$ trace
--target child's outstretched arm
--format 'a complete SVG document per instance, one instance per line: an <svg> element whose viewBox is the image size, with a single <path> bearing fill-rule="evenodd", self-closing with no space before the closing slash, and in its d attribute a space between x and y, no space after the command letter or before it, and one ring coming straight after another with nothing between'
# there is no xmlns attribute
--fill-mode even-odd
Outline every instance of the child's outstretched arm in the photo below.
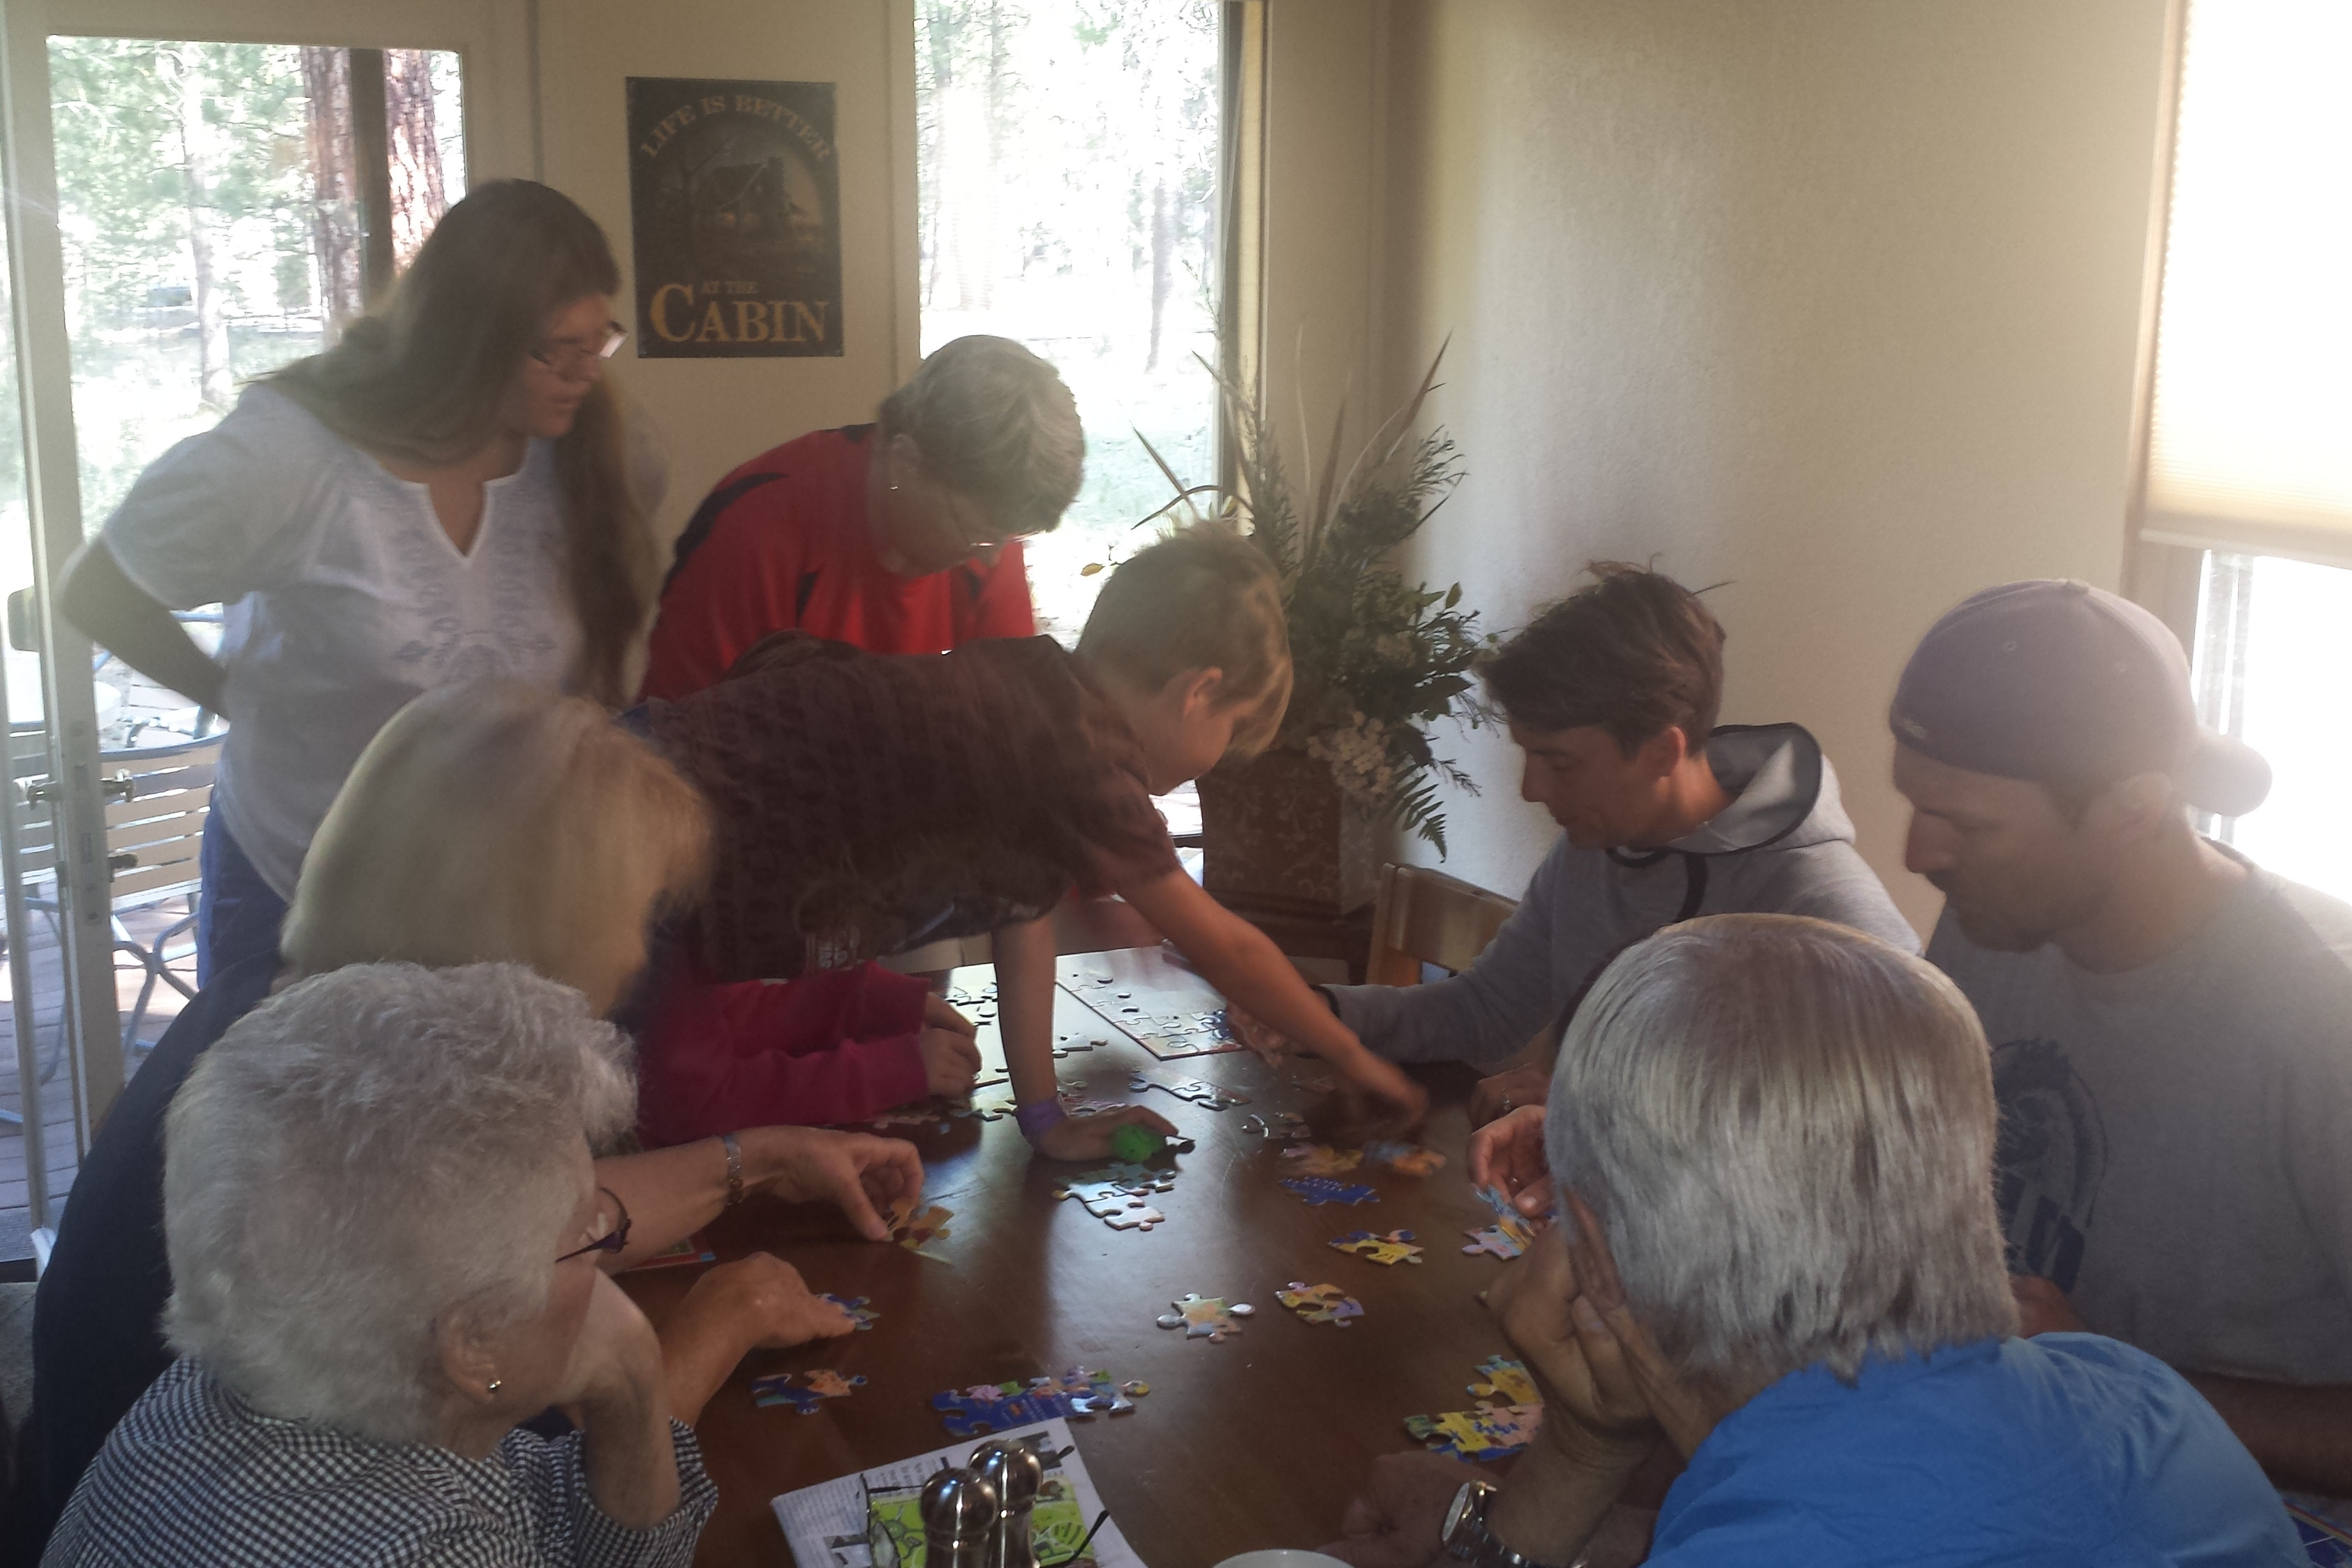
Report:
<svg viewBox="0 0 2352 1568"><path fill-rule="evenodd" d="M1233 1003L1276 1028L1299 1048L1326 1059L1353 1085L1409 1122L1418 1124L1426 1108L1426 1093L1393 1065L1371 1053L1301 978L1291 963L1261 931L1223 907L1181 869L1117 890L1189 959L1198 973Z"/></svg>
<svg viewBox="0 0 2352 1568"><path fill-rule="evenodd" d="M1037 1152L1052 1158L1075 1161L1104 1160L1111 1156L1111 1136L1118 1127L1135 1121L1172 1136L1176 1127L1150 1110L1139 1106L1076 1118L1066 1117L1059 1103L1052 1048L1056 954L1051 917L998 930L992 935L998 990L1000 1032L1022 1131Z"/></svg>

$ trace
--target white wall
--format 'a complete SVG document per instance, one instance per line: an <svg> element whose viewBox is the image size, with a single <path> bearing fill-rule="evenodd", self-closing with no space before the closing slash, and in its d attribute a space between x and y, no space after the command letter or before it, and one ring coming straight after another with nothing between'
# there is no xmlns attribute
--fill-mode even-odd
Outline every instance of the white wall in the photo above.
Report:
<svg viewBox="0 0 2352 1568"><path fill-rule="evenodd" d="M1932 618L1969 590L2011 577L2073 574L2112 587L2121 574L2133 374L2156 141L2164 0L1396 0L1388 39L1387 377L1405 387L1445 332L1454 338L1434 413L1460 440L1470 477L1418 547L1415 571L1453 581L1501 627L1569 589L1588 557L1650 558L1690 584L1725 583L1710 599L1729 629L1727 721L1801 721L1822 738L1842 773L1864 849L1916 921L1931 921L1937 896L1900 868L1905 811L1888 784L1884 708L1904 657ZM1516 799L1517 757L1506 741L1478 737L1458 750L1487 792L1453 805L1454 873L1516 894L1553 835L1547 817Z"/></svg>
<svg viewBox="0 0 2352 1568"><path fill-rule="evenodd" d="M667 521L677 526L719 478L743 460L808 430L863 420L917 363L913 13L909 0L543 0L535 7L542 178L579 201L606 228L623 265L623 321L635 325L625 83L628 76L830 81L835 83L844 255L844 355L835 358L640 359L625 348L618 377L657 424L671 464Z"/></svg>

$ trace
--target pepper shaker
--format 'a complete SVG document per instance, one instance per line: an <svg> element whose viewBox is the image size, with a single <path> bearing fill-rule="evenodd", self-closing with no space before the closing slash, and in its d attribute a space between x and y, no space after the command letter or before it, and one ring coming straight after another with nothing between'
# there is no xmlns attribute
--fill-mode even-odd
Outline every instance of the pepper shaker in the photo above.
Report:
<svg viewBox="0 0 2352 1568"><path fill-rule="evenodd" d="M991 1480L972 1468L947 1468L936 1474L925 1484L919 1505L925 1533L925 1568L992 1568L1001 1517L999 1492Z"/></svg>
<svg viewBox="0 0 2352 1568"><path fill-rule="evenodd" d="M992 1487L1000 1507L987 1568L1038 1568L1033 1537L1033 1506L1043 1481L1044 1468L1040 1457L1026 1442L1000 1438L980 1446L971 1455L971 1468Z"/></svg>

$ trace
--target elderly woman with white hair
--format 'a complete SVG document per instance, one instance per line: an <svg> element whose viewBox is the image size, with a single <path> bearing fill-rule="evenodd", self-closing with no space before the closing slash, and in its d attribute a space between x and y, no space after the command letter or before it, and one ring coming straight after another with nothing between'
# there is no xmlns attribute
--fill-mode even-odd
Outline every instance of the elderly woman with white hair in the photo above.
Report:
<svg viewBox="0 0 2352 1568"><path fill-rule="evenodd" d="M353 965L293 986L236 1023L194 1066L167 1117L164 1228L174 1282L165 1328L181 1359L131 1407L77 1489L42 1560L52 1568L173 1568L264 1563L546 1563L639 1568L687 1563L717 1499L690 1430L670 1417L660 1348L647 1322L597 1264L626 1243L629 1216L597 1180L590 1144L627 1126L634 1100L627 1043L573 991L514 964L430 971L412 965ZM580 1430L552 1443L515 1426L558 1404L574 1412Z"/></svg>
<svg viewBox="0 0 2352 1568"><path fill-rule="evenodd" d="M1492 1123L1473 1144L1473 1173L1563 1213L1488 1294L1501 1327L1543 1390L1543 1426L1503 1489L1410 1455L1386 1460L1332 1552L1364 1566L1454 1558L1493 1568L1577 1561L1633 1477L1662 1446L1687 1463L1658 1510L1649 1562L1680 1568L1934 1562L1941 1564L2302 1563L2295 1532L2252 1458L2180 1375L2137 1349L2091 1334L2021 1338L1992 1204L1995 1108L1984 1036L1958 989L1921 960L1846 928L1797 917L1740 914L1687 921L1626 951L1604 971L1566 1032L1548 1104Z"/></svg>

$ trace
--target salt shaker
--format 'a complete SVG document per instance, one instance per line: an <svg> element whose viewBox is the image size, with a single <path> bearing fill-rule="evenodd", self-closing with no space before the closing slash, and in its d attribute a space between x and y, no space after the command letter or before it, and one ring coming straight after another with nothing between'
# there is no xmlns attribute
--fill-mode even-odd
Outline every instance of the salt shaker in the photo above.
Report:
<svg viewBox="0 0 2352 1568"><path fill-rule="evenodd" d="M1025 1442L998 1438L976 1447L971 1458L971 1469L992 1486L1000 1507L988 1568L1039 1568L1033 1541L1033 1507L1043 1481L1044 1467L1038 1454Z"/></svg>
<svg viewBox="0 0 2352 1568"><path fill-rule="evenodd" d="M992 1568L994 1548L1002 1513L996 1485L974 1468L947 1468L936 1474L925 1484L919 1505L925 1531L925 1568Z"/></svg>

